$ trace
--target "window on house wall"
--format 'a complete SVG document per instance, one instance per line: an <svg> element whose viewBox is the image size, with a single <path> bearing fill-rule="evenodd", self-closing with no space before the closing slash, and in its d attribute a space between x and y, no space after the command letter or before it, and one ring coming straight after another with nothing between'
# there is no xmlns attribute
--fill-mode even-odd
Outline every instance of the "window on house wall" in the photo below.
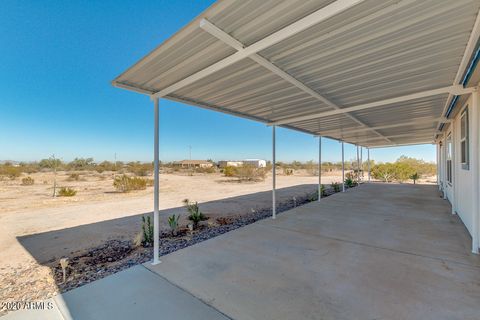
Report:
<svg viewBox="0 0 480 320"><path fill-rule="evenodd" d="M468 107L466 107L461 114L460 125L460 141L461 161L462 169L469 169L469 128L468 121L469 123L468 114Z"/></svg>
<svg viewBox="0 0 480 320"><path fill-rule="evenodd" d="M452 133L448 134L446 142L446 174L447 182L451 184L452 182L452 138L451 134Z"/></svg>

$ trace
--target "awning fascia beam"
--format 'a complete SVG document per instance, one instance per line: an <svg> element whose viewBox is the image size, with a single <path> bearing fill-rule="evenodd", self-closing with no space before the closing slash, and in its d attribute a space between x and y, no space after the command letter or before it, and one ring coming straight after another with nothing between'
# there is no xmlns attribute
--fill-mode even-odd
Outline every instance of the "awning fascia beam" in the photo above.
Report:
<svg viewBox="0 0 480 320"><path fill-rule="evenodd" d="M237 52L183 79L155 93L154 97L163 97L169 94L187 86L216 72L225 68L253 54L263 50L273 45L305 30L342 12L366 0L338 0L330 4L281 29L249 46L237 51Z"/></svg>
<svg viewBox="0 0 480 320"><path fill-rule="evenodd" d="M349 134L361 132L365 132L373 129L377 130L402 127L414 125L425 124L429 124L429 123L433 124L437 122L447 123L451 121L444 117L437 117L439 118L427 119L422 119L405 122L387 125L378 126L362 128L352 129L347 130L343 131L340 131L341 134ZM339 130L330 130L328 131L322 131L318 132L319 135L323 135L338 134Z"/></svg>
<svg viewBox="0 0 480 320"><path fill-rule="evenodd" d="M468 94L475 91L477 88L464 88L460 85L454 85L456 86L451 86L434 89L401 96L378 101L368 103L350 107L314 114L288 118L277 121L273 121L270 125L279 125L292 123L296 122L316 119L340 114L344 114L352 112L374 108L403 102L438 95L449 93L451 94L458 95Z"/></svg>

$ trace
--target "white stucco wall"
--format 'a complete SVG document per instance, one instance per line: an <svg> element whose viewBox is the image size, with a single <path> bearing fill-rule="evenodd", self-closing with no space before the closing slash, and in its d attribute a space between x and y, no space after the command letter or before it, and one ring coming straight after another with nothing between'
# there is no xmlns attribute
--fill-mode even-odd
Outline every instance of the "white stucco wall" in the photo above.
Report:
<svg viewBox="0 0 480 320"><path fill-rule="evenodd" d="M462 168L460 153L461 148L460 141L460 120L462 112L465 108L469 108L469 149L471 154L472 149L471 140L473 124L471 108L471 96L465 104L459 107L459 111L450 125L446 128L445 133L441 140L442 144L439 156L439 180L447 199L452 204L452 212L457 213L468 230L472 235L473 229L473 194L472 190L473 186L473 181L470 169ZM447 146L447 137L450 132L452 135L453 152L452 161L452 168L453 180L452 184L447 182L446 150ZM469 159L472 158L470 153Z"/></svg>

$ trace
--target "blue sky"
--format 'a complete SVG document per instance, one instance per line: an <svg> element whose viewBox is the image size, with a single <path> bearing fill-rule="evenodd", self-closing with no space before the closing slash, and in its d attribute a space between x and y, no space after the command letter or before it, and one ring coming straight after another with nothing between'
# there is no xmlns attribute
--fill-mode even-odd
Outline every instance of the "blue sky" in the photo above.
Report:
<svg viewBox="0 0 480 320"><path fill-rule="evenodd" d="M16 1L2 0L0 4L0 159L28 161L41 159L53 154L67 161L77 157L92 157L96 160L113 160L115 152L120 160L150 161L153 157L153 106L148 97L112 87L110 81L186 24L210 5L213 1L200 0L187 1ZM193 159L215 159L271 158L271 129L262 124L173 102L162 100L160 124L160 159L166 161L188 158L190 145ZM284 161L317 159L318 143L312 136L280 128L277 132L277 160ZM403 154L431 161L435 160L434 145L371 150L371 157L377 161L393 161ZM341 148L338 142L324 139L323 161L341 161ZM354 147L346 144L346 160L355 157Z"/></svg>

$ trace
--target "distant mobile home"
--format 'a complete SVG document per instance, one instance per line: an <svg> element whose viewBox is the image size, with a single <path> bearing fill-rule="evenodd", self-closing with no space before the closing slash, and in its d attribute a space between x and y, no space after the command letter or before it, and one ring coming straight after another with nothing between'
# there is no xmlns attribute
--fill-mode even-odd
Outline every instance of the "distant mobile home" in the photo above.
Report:
<svg viewBox="0 0 480 320"><path fill-rule="evenodd" d="M236 167L244 165L250 165L259 168L266 167L266 160L258 159L246 159L241 161L237 161L223 160L218 162L218 166L221 168L224 168L228 166L235 167Z"/></svg>
<svg viewBox="0 0 480 320"><path fill-rule="evenodd" d="M242 162L247 165L252 165L258 168L261 168L266 167L266 160L260 159L246 159Z"/></svg>

